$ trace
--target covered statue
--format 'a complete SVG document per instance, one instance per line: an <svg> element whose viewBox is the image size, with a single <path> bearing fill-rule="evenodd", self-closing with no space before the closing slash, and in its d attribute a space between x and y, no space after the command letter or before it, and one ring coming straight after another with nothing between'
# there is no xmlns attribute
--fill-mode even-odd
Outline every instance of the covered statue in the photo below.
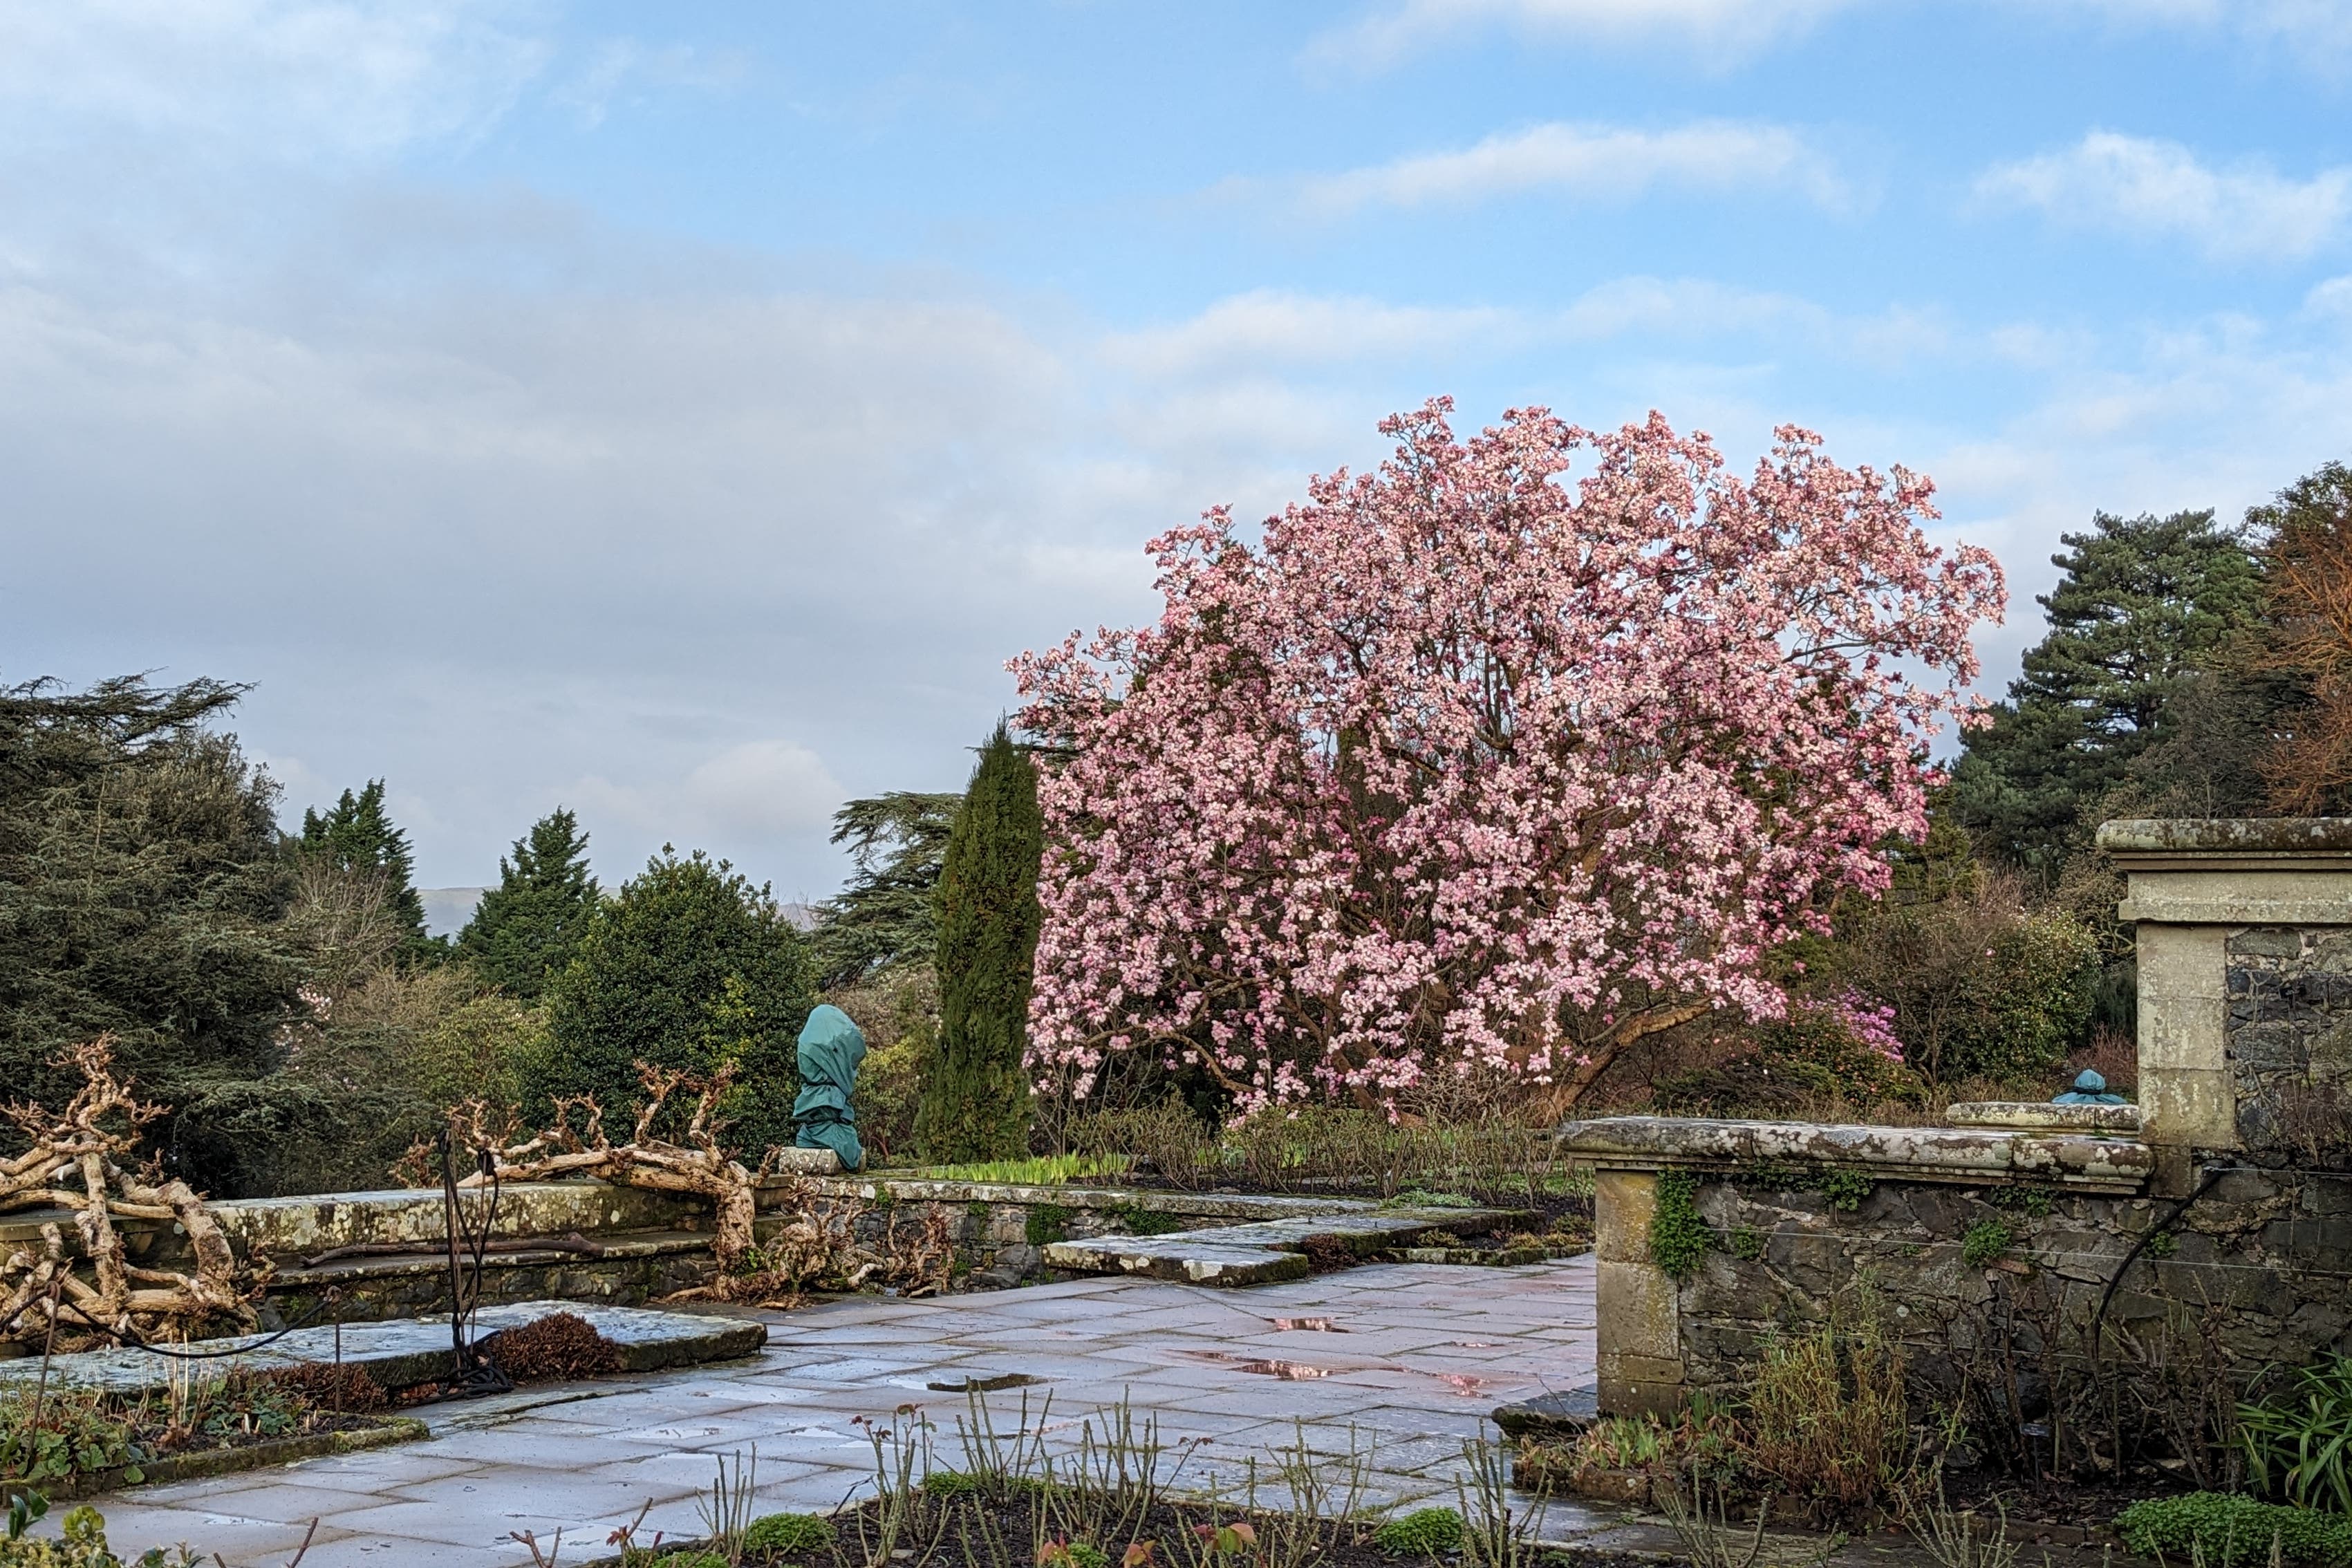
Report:
<svg viewBox="0 0 2352 1568"><path fill-rule="evenodd" d="M844 1011L829 1004L814 1007L798 1037L798 1068L802 1088L793 1106L797 1147L830 1149L836 1153L845 1171L861 1169L864 1151L856 1132L853 1095L857 1069L867 1049L862 1031Z"/></svg>

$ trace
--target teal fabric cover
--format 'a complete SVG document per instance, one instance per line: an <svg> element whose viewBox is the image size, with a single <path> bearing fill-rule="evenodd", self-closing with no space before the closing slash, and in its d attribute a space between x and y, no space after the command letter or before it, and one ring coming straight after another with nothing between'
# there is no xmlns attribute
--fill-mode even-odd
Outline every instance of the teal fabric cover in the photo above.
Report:
<svg viewBox="0 0 2352 1568"><path fill-rule="evenodd" d="M798 1068L803 1087L793 1105L798 1147L833 1149L845 1171L863 1168L863 1148L856 1131L853 1095L857 1069L867 1049L862 1032L845 1012L828 1004L814 1008L798 1037Z"/></svg>

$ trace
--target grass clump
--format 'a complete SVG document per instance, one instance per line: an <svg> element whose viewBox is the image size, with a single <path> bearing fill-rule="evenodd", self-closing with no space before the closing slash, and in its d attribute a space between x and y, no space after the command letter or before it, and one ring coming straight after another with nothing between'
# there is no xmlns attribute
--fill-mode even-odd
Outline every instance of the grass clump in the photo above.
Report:
<svg viewBox="0 0 2352 1568"><path fill-rule="evenodd" d="M1127 1155L1105 1152L976 1162L931 1167L901 1174L920 1174L924 1179L999 1183L1036 1185L1057 1184L1125 1175L1132 1166Z"/></svg>
<svg viewBox="0 0 2352 1568"><path fill-rule="evenodd" d="M1377 1549L1389 1555L1398 1557L1435 1557L1461 1550L1465 1529L1461 1514L1455 1509L1433 1507L1419 1510L1382 1523L1373 1531L1372 1542Z"/></svg>
<svg viewBox="0 0 2352 1568"><path fill-rule="evenodd" d="M836 1534L830 1521L817 1515L782 1512L760 1517L750 1525L743 1539L746 1558L757 1562L780 1557L799 1555L832 1546ZM931 1489L929 1483L938 1477L927 1478L926 1489Z"/></svg>
<svg viewBox="0 0 2352 1568"><path fill-rule="evenodd" d="M2312 1510L2264 1503L2244 1496L2207 1491L2142 1500L2121 1511L2114 1526L2128 1550L2140 1556L2170 1553L2197 1556L2210 1568L2231 1568L2270 1562L2274 1541L2282 1563L2322 1568L2342 1568L2352 1563L2352 1519Z"/></svg>
<svg viewBox="0 0 2352 1568"><path fill-rule="evenodd" d="M2352 1356L2333 1355L2294 1372L2288 1385L2267 1400L2241 1404L2237 1415L2242 1441L2254 1488L2295 1505L2352 1516Z"/></svg>

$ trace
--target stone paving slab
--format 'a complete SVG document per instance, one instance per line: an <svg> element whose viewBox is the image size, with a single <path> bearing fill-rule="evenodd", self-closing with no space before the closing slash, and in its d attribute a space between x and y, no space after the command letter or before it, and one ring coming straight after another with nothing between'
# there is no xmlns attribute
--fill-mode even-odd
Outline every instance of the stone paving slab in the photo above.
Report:
<svg viewBox="0 0 2352 1568"><path fill-rule="evenodd" d="M1360 1254L1440 1236L1454 1237L1485 1231L1523 1217L1510 1211L1400 1207L1337 1212L1150 1237L1111 1235L1048 1244L1043 1253L1048 1267L1087 1272L1121 1274L1226 1287L1255 1286L1305 1278L1312 1267L1304 1248L1311 1237L1339 1237Z"/></svg>
<svg viewBox="0 0 2352 1568"><path fill-rule="evenodd" d="M398 1388L446 1379L457 1369L446 1316L383 1321L299 1330L278 1337L251 1335L203 1342L192 1348L215 1352L251 1345L249 1352L180 1363L135 1349L77 1352L50 1358L47 1375L52 1385L94 1388L128 1395L166 1391L174 1370L184 1365L201 1378L220 1378L239 1368L250 1371L336 1360L365 1368L383 1387ZM737 1318L543 1300L482 1307L477 1315L477 1335L522 1326L560 1311L578 1315L620 1348L625 1370L647 1372L756 1354L767 1340L767 1325ZM0 1391L33 1385L44 1373L39 1357L0 1360Z"/></svg>
<svg viewBox="0 0 2352 1568"><path fill-rule="evenodd" d="M826 1510L871 1489L873 1450L858 1417L890 1424L902 1405L929 1424L935 1465L961 1466L956 1423L980 1405L1001 1428L1050 1418L1049 1449L1066 1453L1122 1401L1187 1450L1180 1486L1238 1491L1254 1463L1264 1486L1278 1453L1303 1439L1316 1454L1344 1457L1352 1442L1371 1455L1373 1500L1383 1504L1452 1503L1463 1440L1493 1434L1485 1415L1496 1403L1580 1386L1593 1380L1592 1262L1586 1258L1513 1268L1380 1264L1235 1294L1220 1289L1134 1278L1094 1279L982 1297L911 1301L860 1298L740 1320L767 1329L768 1343L751 1360L537 1389L423 1409L434 1436L402 1448L97 1498L118 1547L187 1542L239 1568L280 1568L313 1517L321 1524L303 1568L355 1568L385 1563L521 1568L530 1560L510 1531L564 1532L567 1562L604 1552L604 1536L650 1501L646 1529L696 1534L696 1500L725 1457L757 1453L761 1510ZM954 1376L1023 1372L1044 1382L975 1394L929 1390L924 1373L955 1369ZM1555 1504L1553 1529L1622 1533L1615 1517ZM1277 1329L1276 1318L1325 1315L1354 1333ZM1249 1365L1279 1360L1325 1373L1288 1382ZM1453 1340L1482 1341L1496 1358L1468 1363ZM1445 1381L1465 1373L1486 1381L1474 1395Z"/></svg>

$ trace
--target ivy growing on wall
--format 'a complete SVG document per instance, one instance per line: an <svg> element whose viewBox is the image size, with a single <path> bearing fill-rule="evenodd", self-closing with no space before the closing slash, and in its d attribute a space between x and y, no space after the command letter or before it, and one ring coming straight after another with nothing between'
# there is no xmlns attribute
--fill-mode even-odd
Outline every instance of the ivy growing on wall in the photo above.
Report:
<svg viewBox="0 0 2352 1568"><path fill-rule="evenodd" d="M1649 1226L1648 1241L1652 1262L1679 1285L1694 1279L1714 1242L1713 1233L1699 1214L1695 1202L1699 1181L1697 1173L1685 1170L1665 1170L1657 1175L1654 1205Z"/></svg>

